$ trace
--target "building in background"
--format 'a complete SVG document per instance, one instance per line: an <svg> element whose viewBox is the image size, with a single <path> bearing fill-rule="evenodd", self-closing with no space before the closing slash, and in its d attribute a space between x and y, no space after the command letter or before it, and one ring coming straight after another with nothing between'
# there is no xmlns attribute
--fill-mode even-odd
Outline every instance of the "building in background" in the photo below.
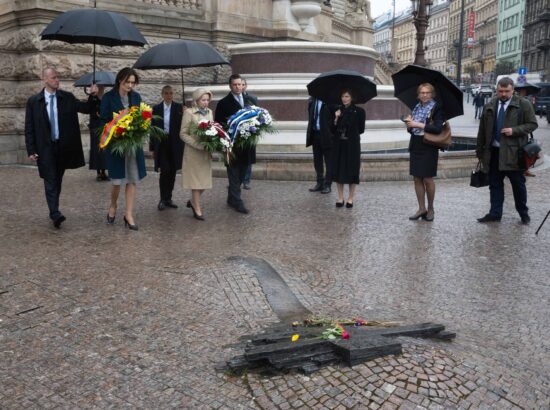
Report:
<svg viewBox="0 0 550 410"><path fill-rule="evenodd" d="M394 36L395 52L391 51L396 61L394 61L396 69L403 67L414 62L416 43L416 30L413 21L412 10L409 8L402 12L399 16L396 16L394 26Z"/></svg>
<svg viewBox="0 0 550 410"><path fill-rule="evenodd" d="M526 67L529 73L539 73L543 81L550 81L550 59L549 55L550 47L550 2L547 0L525 0L525 16L523 24L522 61L522 66Z"/></svg>
<svg viewBox="0 0 550 410"><path fill-rule="evenodd" d="M499 1L497 32L496 65L495 70L496 75L517 72L521 64L521 52L523 40L523 26L525 15L525 0L514 0L510 1Z"/></svg>
<svg viewBox="0 0 550 410"><path fill-rule="evenodd" d="M499 6L497 1L491 0L476 0L474 8L475 14L474 37L474 41L472 49L472 69L470 69L471 75L475 75L475 83L493 83L495 78L494 72L496 61L497 27ZM506 0L499 3L512 3L520 0Z"/></svg>
<svg viewBox="0 0 550 410"><path fill-rule="evenodd" d="M455 0L450 3L449 12L448 54L447 59L447 67L446 74L451 78L457 78L458 49L462 48L462 69L461 77L464 82L471 82L470 73L466 73L466 68L472 64L472 48L467 47L468 39L468 23L472 17L475 22L475 11L474 13L475 0ZM462 45L459 41L460 35L459 31L460 29L461 5L464 1L464 28Z"/></svg>
<svg viewBox="0 0 550 410"><path fill-rule="evenodd" d="M426 35L425 45L427 49L426 52L426 59L428 67L445 73L447 65L448 33L449 7L449 1L442 1L432 7L430 12L429 25Z"/></svg>

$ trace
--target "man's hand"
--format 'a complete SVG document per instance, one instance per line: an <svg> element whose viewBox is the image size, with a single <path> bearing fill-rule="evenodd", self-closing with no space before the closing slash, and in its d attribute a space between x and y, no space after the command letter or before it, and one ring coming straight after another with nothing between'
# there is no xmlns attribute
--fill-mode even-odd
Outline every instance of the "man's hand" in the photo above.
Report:
<svg viewBox="0 0 550 410"><path fill-rule="evenodd" d="M512 128L502 128L500 132L506 136L511 136L513 131L512 132Z"/></svg>
<svg viewBox="0 0 550 410"><path fill-rule="evenodd" d="M33 161L36 162L38 158L38 154L33 154L28 157L28 158Z"/></svg>

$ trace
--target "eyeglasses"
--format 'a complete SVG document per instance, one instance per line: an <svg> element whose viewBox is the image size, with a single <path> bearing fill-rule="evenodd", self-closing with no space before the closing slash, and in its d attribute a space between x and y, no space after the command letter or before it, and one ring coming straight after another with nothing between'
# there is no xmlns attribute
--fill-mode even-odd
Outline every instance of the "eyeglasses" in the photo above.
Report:
<svg viewBox="0 0 550 410"><path fill-rule="evenodd" d="M430 91L428 92L421 92L418 94L423 95L432 94L432 92Z"/></svg>

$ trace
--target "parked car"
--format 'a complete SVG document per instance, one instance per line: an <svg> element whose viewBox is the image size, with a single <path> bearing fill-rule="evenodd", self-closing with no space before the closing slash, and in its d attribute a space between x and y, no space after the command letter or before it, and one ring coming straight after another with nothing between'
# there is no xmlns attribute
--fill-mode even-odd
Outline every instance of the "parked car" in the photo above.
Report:
<svg viewBox="0 0 550 410"><path fill-rule="evenodd" d="M481 85L479 89L479 93L480 93L486 97L490 98L491 97L493 96L493 88L489 85Z"/></svg>
<svg viewBox="0 0 550 410"><path fill-rule="evenodd" d="M535 83L541 89L535 96L535 112L541 117L548 114L548 110L549 110L548 106L550 105L550 83Z"/></svg>
<svg viewBox="0 0 550 410"><path fill-rule="evenodd" d="M471 84L471 89L470 87L471 93L471 95L474 96L478 93L479 93L481 86L480 84Z"/></svg>

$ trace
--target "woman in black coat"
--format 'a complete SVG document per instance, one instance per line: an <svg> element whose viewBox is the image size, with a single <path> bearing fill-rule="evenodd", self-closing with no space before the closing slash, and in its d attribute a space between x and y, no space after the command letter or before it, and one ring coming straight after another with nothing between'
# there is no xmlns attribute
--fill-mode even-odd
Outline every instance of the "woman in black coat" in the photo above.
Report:
<svg viewBox="0 0 550 410"><path fill-rule="evenodd" d="M407 126L407 129L411 136L409 147L410 157L410 174L414 179L415 192L417 197L418 205L418 209L416 213L408 218L411 220L417 220L421 218L427 221L434 221L434 213L435 184L433 179L437 174L438 152L440 148L424 143L423 138L424 132L438 134L442 132L444 121L444 115L440 105L435 100L435 89L430 83L423 83L417 87L417 93L419 101L413 110L412 115L404 120ZM426 198L427 197L428 206L426 209Z"/></svg>
<svg viewBox="0 0 550 410"><path fill-rule="evenodd" d="M349 184L349 192L346 207L353 208L353 199L356 185L359 184L360 162L361 149L360 142L360 135L364 132L366 115L363 109L354 105L353 100L353 94L351 90L343 90L341 94L342 107L335 112L335 116L333 132L332 157L332 171L333 181L337 183L338 195L338 200L335 207L340 207L344 206L344 184Z"/></svg>

